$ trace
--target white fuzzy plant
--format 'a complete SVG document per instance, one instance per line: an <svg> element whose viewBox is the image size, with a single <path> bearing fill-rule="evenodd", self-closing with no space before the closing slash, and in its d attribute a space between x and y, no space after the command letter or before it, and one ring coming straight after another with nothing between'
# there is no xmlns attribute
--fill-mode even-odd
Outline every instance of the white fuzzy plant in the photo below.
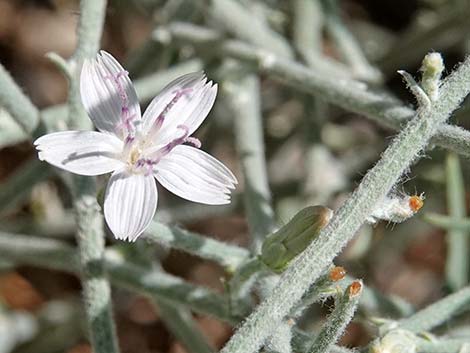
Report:
<svg viewBox="0 0 470 353"><path fill-rule="evenodd" d="M166 315L165 324L190 352L208 353L214 350L204 339L186 309L212 316L238 327L221 352L226 353L255 353L262 347L279 353L302 352L350 352L346 348L335 346L358 307L375 305L380 309L404 312L396 303L378 294L358 280L346 281L343 268L331 267L334 258L354 235L362 224L381 221L402 222L415 214L423 204L424 196L396 193L397 185L431 141L466 156L470 155L470 132L445 123L470 91L470 59L466 60L444 80L440 79L445 66L439 53L431 53L425 57L421 68L422 78L418 84L408 73L400 72L417 100L419 108L414 112L391 97L376 94L351 76L338 78L348 72L347 66L324 57L312 48L302 52L310 67L293 59L294 51L287 40L269 27L264 10L231 0L201 0L196 3L206 9L207 23L217 23L216 29L177 23L158 29L154 36L155 41L191 42L199 52L208 43L218 46L218 52L231 59L223 64L242 71L248 66L346 109L364 114L386 125L401 129L397 136L346 202L334 213L325 208L307 208L299 212L290 222L276 230L264 159L259 80L255 71L245 72L240 77L224 84L236 119L236 135L246 187L244 194L251 232L255 234L251 251L151 220L156 206L156 194L150 193L151 206L144 215L135 215L138 225L131 223L135 218L107 217L113 231L119 228L119 238L129 238L119 227L124 220L124 228L132 224L132 241L145 230L145 241L160 243L220 264L233 274L227 290L246 292L219 294L166 273L156 266L139 266L114 249L105 249L102 217L93 179L74 178L70 184L76 212L78 248L74 248L64 242L43 238L0 232L0 250L4 258L16 264L27 264L81 274L91 341L95 353L119 353L112 313L110 282L152 297ZM77 50L69 62L56 55L48 55L70 80L70 92L67 107L57 107L40 112L21 91L6 71L0 66L0 104L18 124L19 128L11 130L15 141L33 132L36 137L40 119L47 130L53 131L58 122L68 122L83 130L91 129L80 101L79 76L83 62L97 55L107 1L81 0ZM375 353L425 351L457 353L468 347L468 340L433 337L423 333L440 326L469 305L470 287L463 288L411 316L395 321L375 319L381 324L378 337L366 348ZM154 146L157 153L145 158L140 139L130 133L118 143L109 172L131 161L134 178L149 178L149 189L154 193L153 167L183 143L197 143L184 126L173 131L166 144ZM326 6L327 27L342 55L364 80L376 81L380 78L331 6ZM336 306L318 332L311 334L301 331L295 322L308 305L334 296ZM136 84L136 88L145 87L145 100L157 93L166 83L160 77L176 78L187 71L199 71L203 65L197 60L170 69L161 75ZM296 46L310 38L307 13L318 15L319 3L314 0L296 0L295 4L299 22L296 28ZM233 175L218 162L212 160L216 203L221 204L228 200L226 195L236 182ZM5 184L8 190L19 191L48 176L36 163L26 167L21 177L14 176ZM131 94L133 107L138 107L137 94L132 90L124 94L119 82L104 92L124 108ZM38 143L43 158L62 168L63 160L40 139ZM206 96L207 104L200 108L205 112L213 103L215 91L210 84L199 98ZM0 191L0 198L6 206L17 201L17 193ZM250 294L258 283L263 301L254 309ZM126 142L131 148L124 158L114 158L116 153L125 150ZM325 75L313 65L318 61L332 75ZM105 78L87 90L108 85ZM106 131L104 118L100 113L98 125ZM93 117L94 104L84 104ZM236 39L225 39L223 32L229 32ZM186 97L189 103L195 98L185 90ZM321 31L322 23L316 22L316 30ZM204 88L205 80L195 82ZM172 110L172 99L165 105ZM113 59L107 62L116 69Z"/></svg>

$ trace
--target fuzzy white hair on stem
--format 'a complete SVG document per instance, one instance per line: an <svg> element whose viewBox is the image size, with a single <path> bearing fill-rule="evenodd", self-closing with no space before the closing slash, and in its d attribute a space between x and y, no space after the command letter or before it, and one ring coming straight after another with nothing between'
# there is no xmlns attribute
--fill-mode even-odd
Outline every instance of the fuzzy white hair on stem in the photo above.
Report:
<svg viewBox="0 0 470 353"><path fill-rule="evenodd" d="M370 224L376 224L377 222L382 220L394 223L401 223L414 216L422 207L424 203L424 193L417 195L410 195L393 191L390 193L377 203L372 213L367 217L366 222Z"/></svg>

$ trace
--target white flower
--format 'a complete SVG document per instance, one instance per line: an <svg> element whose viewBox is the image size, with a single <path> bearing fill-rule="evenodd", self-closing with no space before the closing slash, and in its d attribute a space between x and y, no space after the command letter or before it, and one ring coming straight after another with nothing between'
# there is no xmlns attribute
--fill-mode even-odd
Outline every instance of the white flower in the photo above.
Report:
<svg viewBox="0 0 470 353"><path fill-rule="evenodd" d="M104 204L104 213L107 224L117 239L133 241L147 228L155 213L157 204L157 190L154 178L163 186L174 194L191 201L214 205L230 203L230 190L234 188L237 181L231 171L215 158L200 150L200 141L190 135L203 123L215 100L218 86L207 81L203 73L193 73L185 75L168 84L152 101L142 116L134 87L125 69L109 54L102 50L95 60L86 61L82 67L80 87L83 105L98 131L68 131L51 133L41 137L34 142L40 159L72 173L91 176L113 172L107 187Z"/></svg>

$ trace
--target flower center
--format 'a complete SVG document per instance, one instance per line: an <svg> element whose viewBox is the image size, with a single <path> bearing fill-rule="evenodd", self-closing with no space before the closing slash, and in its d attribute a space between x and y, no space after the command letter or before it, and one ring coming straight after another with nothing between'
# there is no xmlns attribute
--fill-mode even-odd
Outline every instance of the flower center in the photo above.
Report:
<svg viewBox="0 0 470 353"><path fill-rule="evenodd" d="M138 147L132 147L129 157L129 164L132 166L136 164L140 158L141 154L142 154L142 150L137 146Z"/></svg>

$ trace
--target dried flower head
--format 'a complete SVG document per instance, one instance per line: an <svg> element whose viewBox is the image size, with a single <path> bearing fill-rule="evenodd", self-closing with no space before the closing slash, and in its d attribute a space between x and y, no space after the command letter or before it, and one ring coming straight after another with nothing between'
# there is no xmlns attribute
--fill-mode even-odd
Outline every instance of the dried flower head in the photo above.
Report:
<svg viewBox="0 0 470 353"><path fill-rule="evenodd" d="M102 51L94 60L85 61L82 69L80 87L82 102L90 118L99 131L68 131L51 133L41 137L34 142L40 158L55 166L80 175L97 175L113 172L107 187L104 204L104 213L107 224L117 239L135 241L151 222L157 207L157 190L154 178L164 187L178 196L196 202L214 205L230 203L230 192L238 182L230 170L217 160L199 149L201 145L199 140L191 136L202 123L212 107L217 93L217 87L200 72L185 75L168 84L152 101L142 117L136 92L127 72L110 54Z"/></svg>

